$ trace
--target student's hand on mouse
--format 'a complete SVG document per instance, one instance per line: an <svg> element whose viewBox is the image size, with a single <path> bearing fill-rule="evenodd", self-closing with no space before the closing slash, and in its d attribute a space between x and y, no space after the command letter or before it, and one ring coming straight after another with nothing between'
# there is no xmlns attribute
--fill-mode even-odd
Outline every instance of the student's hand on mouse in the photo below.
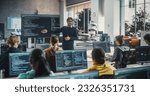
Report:
<svg viewBox="0 0 150 96"><path fill-rule="evenodd" d="M71 37L67 36L65 38L66 41L70 40L70 38Z"/></svg>

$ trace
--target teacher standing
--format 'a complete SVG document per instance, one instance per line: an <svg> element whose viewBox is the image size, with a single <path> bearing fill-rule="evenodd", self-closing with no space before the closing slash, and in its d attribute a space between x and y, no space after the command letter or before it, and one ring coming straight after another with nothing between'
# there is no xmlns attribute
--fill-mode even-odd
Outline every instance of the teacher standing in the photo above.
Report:
<svg viewBox="0 0 150 96"><path fill-rule="evenodd" d="M74 27L73 26L73 18L72 17L68 17L67 20L67 26L63 26L57 33L61 33L62 32L63 37L62 42L62 46L63 50L73 50L74 48L74 40L78 39L77 38L77 36L78 30Z"/></svg>

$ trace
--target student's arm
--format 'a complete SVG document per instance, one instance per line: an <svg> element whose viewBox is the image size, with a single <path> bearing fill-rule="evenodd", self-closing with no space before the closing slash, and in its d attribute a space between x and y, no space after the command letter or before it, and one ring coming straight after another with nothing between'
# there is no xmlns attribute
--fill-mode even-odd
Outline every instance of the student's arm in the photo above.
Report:
<svg viewBox="0 0 150 96"><path fill-rule="evenodd" d="M47 50L44 50L44 54L47 61L48 59L48 54Z"/></svg>
<svg viewBox="0 0 150 96"><path fill-rule="evenodd" d="M75 28L74 30L77 30L72 34L74 35L69 38L72 40L77 40L78 38L78 34L79 30Z"/></svg>
<svg viewBox="0 0 150 96"><path fill-rule="evenodd" d="M0 58L0 70L5 68L5 65L8 65L5 63L9 62L7 61L9 57L8 58L8 53L4 54L2 54Z"/></svg>
<svg viewBox="0 0 150 96"><path fill-rule="evenodd" d="M82 73L84 73L92 71L94 71L96 68L97 67L93 65L93 66L87 69Z"/></svg>
<svg viewBox="0 0 150 96"><path fill-rule="evenodd" d="M119 51L118 48L116 48L113 55L111 60L112 62L117 60L118 58Z"/></svg>
<svg viewBox="0 0 150 96"><path fill-rule="evenodd" d="M34 75L36 74L34 70L30 70L30 71L25 72L27 73L23 73L19 74L17 78L20 79L32 79L36 76Z"/></svg>

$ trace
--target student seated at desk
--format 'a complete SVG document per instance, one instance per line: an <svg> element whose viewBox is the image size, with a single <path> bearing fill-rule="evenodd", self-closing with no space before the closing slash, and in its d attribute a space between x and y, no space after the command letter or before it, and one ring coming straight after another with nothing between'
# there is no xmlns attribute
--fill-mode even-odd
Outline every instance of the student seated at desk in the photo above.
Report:
<svg viewBox="0 0 150 96"><path fill-rule="evenodd" d="M92 51L92 56L93 66L85 70L85 72L95 71L99 71L100 80L101 79L112 79L114 75L114 70L116 70L114 67L109 64L105 64L105 53L103 49L101 48L94 48Z"/></svg>
<svg viewBox="0 0 150 96"><path fill-rule="evenodd" d="M117 36L114 38L116 39L115 42L117 46L115 48L114 53L111 60L113 62L115 62L114 67L117 68L125 68L127 64L127 61L125 57L124 59L124 56L122 52L119 48L123 47L123 36L121 35Z"/></svg>
<svg viewBox="0 0 150 96"><path fill-rule="evenodd" d="M21 52L18 48L19 43L20 45L20 41L18 37L19 36L12 36L14 35L10 36L7 40L7 43L9 47L7 51L1 55L0 60L0 70L4 70L4 77L2 78L6 78L9 77L9 53L20 53Z"/></svg>
<svg viewBox="0 0 150 96"><path fill-rule="evenodd" d="M25 73L21 73L18 77L20 79L33 79L35 77L44 76L48 76L50 73L49 67L47 62L45 58L44 57L43 51L40 49L34 49L31 53L29 59L32 69L32 70L29 71Z"/></svg>
<svg viewBox="0 0 150 96"><path fill-rule="evenodd" d="M48 61L50 68L54 73L55 71L56 68L54 68L55 66L54 67L55 63L55 52L58 51L62 50L63 49L59 47L59 40L58 36L52 36L50 39L50 41L51 47L44 50L45 52L45 56L47 61Z"/></svg>

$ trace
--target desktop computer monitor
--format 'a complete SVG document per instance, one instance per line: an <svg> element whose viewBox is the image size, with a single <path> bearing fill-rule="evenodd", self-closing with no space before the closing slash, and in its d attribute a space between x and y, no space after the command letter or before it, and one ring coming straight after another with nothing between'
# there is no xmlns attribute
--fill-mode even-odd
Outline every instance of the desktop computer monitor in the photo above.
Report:
<svg viewBox="0 0 150 96"><path fill-rule="evenodd" d="M150 46L141 46L136 48L137 56L137 62L144 63L150 62Z"/></svg>
<svg viewBox="0 0 150 96"><path fill-rule="evenodd" d="M29 53L10 53L9 56L9 76L12 77L18 76L20 73L24 73L30 70L31 70L31 68L29 60Z"/></svg>
<svg viewBox="0 0 150 96"><path fill-rule="evenodd" d="M55 63L56 62L55 64L56 68L56 72L64 71L68 71L80 69L84 69L87 68L87 57L86 50L79 49L81 50L71 50L57 51L55 55L55 61L56 59Z"/></svg>

